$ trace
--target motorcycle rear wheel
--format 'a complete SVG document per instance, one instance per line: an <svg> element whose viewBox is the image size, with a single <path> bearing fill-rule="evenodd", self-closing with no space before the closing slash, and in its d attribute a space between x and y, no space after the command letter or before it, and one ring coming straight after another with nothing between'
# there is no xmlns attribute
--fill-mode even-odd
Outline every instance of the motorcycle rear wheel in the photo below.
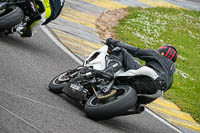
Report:
<svg viewBox="0 0 200 133"><path fill-rule="evenodd" d="M95 120L104 120L109 119L116 116L120 116L120 115L125 113L126 112L132 107L134 106L137 100L137 96L136 92L132 87L125 85L119 85L121 86L117 86L117 92L115 95L115 99L107 102L103 101L103 102L99 99L98 99L96 95L93 95L86 103L84 107L84 110L87 116L92 119Z"/></svg>
<svg viewBox="0 0 200 133"><path fill-rule="evenodd" d="M5 9L2 10L5 10L4 13L3 12L0 16L0 31L7 30L9 30L13 27L20 23L24 18L24 13L22 9L16 6L10 6Z"/></svg>

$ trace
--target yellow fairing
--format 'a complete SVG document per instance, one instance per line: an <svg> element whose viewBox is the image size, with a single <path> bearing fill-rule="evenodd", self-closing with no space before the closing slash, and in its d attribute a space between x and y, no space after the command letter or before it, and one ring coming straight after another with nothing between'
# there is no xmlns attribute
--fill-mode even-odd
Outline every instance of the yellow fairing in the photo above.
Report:
<svg viewBox="0 0 200 133"><path fill-rule="evenodd" d="M40 21L38 20L34 22L30 25L30 29L32 30L35 25Z"/></svg>
<svg viewBox="0 0 200 133"><path fill-rule="evenodd" d="M49 0L43 0L45 6L46 12L45 10L46 14L46 19L48 19L51 15L51 8Z"/></svg>

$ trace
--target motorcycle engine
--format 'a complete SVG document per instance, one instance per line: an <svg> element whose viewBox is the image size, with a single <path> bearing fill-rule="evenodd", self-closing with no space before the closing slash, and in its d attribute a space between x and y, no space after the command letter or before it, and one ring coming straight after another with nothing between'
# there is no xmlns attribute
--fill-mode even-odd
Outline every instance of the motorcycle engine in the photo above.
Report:
<svg viewBox="0 0 200 133"><path fill-rule="evenodd" d="M86 97L88 93L88 90L84 88L84 86L79 83L75 82L69 82L65 87L63 90L63 93L69 96L75 100L79 102L84 101L85 101Z"/></svg>

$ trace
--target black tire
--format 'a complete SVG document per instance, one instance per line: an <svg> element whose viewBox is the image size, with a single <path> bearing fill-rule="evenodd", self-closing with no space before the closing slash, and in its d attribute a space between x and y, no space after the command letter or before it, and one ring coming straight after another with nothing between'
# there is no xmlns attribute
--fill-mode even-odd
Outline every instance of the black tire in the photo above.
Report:
<svg viewBox="0 0 200 133"><path fill-rule="evenodd" d="M24 18L24 13L22 9L16 6L11 6L7 8L6 9L5 14L4 12L1 16L0 14L0 31L7 30L9 30L14 26L20 23Z"/></svg>
<svg viewBox="0 0 200 133"><path fill-rule="evenodd" d="M124 85L119 85L121 86L116 86L120 89L116 91L123 90L124 90L124 95L123 93L120 97L113 101L100 105L93 105L94 100L97 99L95 95L90 98L89 99L86 103L84 107L84 110L87 116L92 119L95 120L104 120L109 119L113 117L118 116L126 112L132 107L134 106L137 100L137 96L136 92L132 87Z"/></svg>
<svg viewBox="0 0 200 133"><path fill-rule="evenodd" d="M57 94L61 94L63 89L64 89L64 88L66 84L66 83L70 81L70 77L68 77L68 80L66 77L66 81L61 81L58 79L67 74L71 74L77 71L75 70L77 69L72 69L74 70L69 70L62 73L52 79L49 84L49 90L54 93Z"/></svg>

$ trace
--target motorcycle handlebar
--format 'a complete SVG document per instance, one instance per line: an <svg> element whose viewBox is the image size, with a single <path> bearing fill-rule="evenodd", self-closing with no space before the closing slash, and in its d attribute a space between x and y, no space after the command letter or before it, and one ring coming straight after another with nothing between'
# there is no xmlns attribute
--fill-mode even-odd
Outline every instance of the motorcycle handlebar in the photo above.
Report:
<svg viewBox="0 0 200 133"><path fill-rule="evenodd" d="M100 42L104 44L107 45L106 42L102 41Z"/></svg>
<svg viewBox="0 0 200 133"><path fill-rule="evenodd" d="M100 42L108 46L110 52L111 50L112 52L112 48L113 50L114 46L110 45L103 41Z"/></svg>

